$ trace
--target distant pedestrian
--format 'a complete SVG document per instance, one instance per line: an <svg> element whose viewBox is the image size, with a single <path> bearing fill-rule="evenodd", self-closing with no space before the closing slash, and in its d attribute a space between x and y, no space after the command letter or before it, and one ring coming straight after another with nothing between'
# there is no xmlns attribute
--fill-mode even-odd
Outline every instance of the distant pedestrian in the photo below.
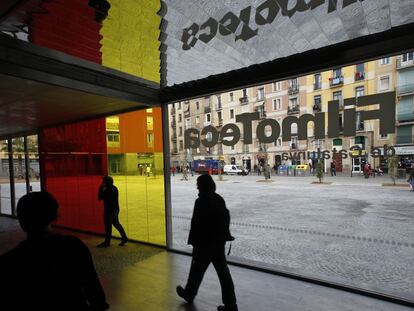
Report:
<svg viewBox="0 0 414 311"><path fill-rule="evenodd" d="M104 214L105 236L105 241L96 246L99 248L109 247L111 242L112 232L112 226L114 226L119 232L121 236L121 242L118 246L123 246L127 243L128 239L123 227L119 221L119 211L120 213L118 197L119 196L117 187L114 185L113 178L109 176L104 176L101 184L98 190L98 199L103 200L104 204Z"/></svg>
<svg viewBox="0 0 414 311"><path fill-rule="evenodd" d="M270 170L271 170L270 166L268 163L264 165L264 174L265 180L267 180L271 178L270 174Z"/></svg>
<svg viewBox="0 0 414 311"><path fill-rule="evenodd" d="M151 173L151 167L152 166L148 165L146 167L146 173L147 177L150 177Z"/></svg>
<svg viewBox="0 0 414 311"><path fill-rule="evenodd" d="M408 180L407 180L409 183L411 191L414 191L414 168L411 168L411 170Z"/></svg>
<svg viewBox="0 0 414 311"><path fill-rule="evenodd" d="M183 166L181 172L182 170L182 180L186 180L186 181L188 180L188 176L187 169L185 166Z"/></svg>
<svg viewBox="0 0 414 311"><path fill-rule="evenodd" d="M364 176L367 180L369 178L371 174L370 165L368 163L364 163L366 164L363 166L363 170Z"/></svg>
<svg viewBox="0 0 414 311"><path fill-rule="evenodd" d="M224 304L217 308L218 311L238 311L233 281L226 261L225 252L225 242L234 240L229 231L230 221L230 215L223 198L216 193L216 185L210 175L201 175L197 180L197 187L199 191L199 197L196 199L191 224L188 243L193 246L192 261L187 283L185 287L177 286L177 294L191 304L197 294L205 272L211 262L212 263L218 275L222 291L222 299Z"/></svg>
<svg viewBox="0 0 414 311"><path fill-rule="evenodd" d="M331 172L331 176L336 176L336 166L335 161L332 161L330 165Z"/></svg>
<svg viewBox="0 0 414 311"><path fill-rule="evenodd" d="M173 165L171 169L173 176L175 176L175 173L176 169Z"/></svg>
<svg viewBox="0 0 414 311"><path fill-rule="evenodd" d="M52 195L46 192L32 192L20 198L17 205L17 215L21 228L27 233L27 238L15 248L0 257L0 271L2 287L0 303L2 310L12 311L31 310L54 311L103 311L109 308L106 298L95 269L90 251L82 241L74 236L57 234L52 231L51 224L57 219L59 204Z"/></svg>

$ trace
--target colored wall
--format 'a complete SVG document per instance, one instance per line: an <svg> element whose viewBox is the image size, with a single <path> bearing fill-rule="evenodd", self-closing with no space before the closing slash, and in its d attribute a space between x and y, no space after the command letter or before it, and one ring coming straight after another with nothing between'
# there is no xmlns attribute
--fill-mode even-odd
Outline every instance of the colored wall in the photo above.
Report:
<svg viewBox="0 0 414 311"><path fill-rule="evenodd" d="M161 22L161 18L157 14L160 8L160 1L148 0L110 0L111 7L108 13L108 17L103 21L101 32L103 38L101 42L102 46L102 65L109 67L159 83L160 81L160 54L159 50L160 44L158 40L160 33L159 26Z"/></svg>
<svg viewBox="0 0 414 311"><path fill-rule="evenodd" d="M101 182L102 176L107 174L107 165L105 135L105 119L65 125L41 130L39 134L39 147L43 178L43 188L55 196L60 205L59 216L57 224L68 227L78 229L103 233L103 204L97 200L97 190Z"/></svg>
<svg viewBox="0 0 414 311"><path fill-rule="evenodd" d="M62 52L90 61L101 64L101 59L100 45L101 36L99 32L102 25L94 20L95 16L95 10L88 5L88 0L54 0L42 2L41 7L44 11L32 14L29 24L29 41L35 44Z"/></svg>

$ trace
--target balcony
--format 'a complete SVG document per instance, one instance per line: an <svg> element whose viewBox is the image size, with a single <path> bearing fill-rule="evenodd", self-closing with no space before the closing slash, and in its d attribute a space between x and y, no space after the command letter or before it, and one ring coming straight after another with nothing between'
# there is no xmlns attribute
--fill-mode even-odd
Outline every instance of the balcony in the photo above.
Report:
<svg viewBox="0 0 414 311"><path fill-rule="evenodd" d="M186 118L190 117L190 110L188 107L188 109L184 111L184 117Z"/></svg>
<svg viewBox="0 0 414 311"><path fill-rule="evenodd" d="M204 109L204 113L210 113L211 111L211 107L209 106L205 106Z"/></svg>
<svg viewBox="0 0 414 311"><path fill-rule="evenodd" d="M248 104L248 97L246 96L242 96L244 97L240 97L239 100L241 105L245 105Z"/></svg>
<svg viewBox="0 0 414 311"><path fill-rule="evenodd" d="M299 85L293 85L289 86L288 90L288 94L291 95L297 94L299 91Z"/></svg>
<svg viewBox="0 0 414 311"><path fill-rule="evenodd" d="M405 84L407 85L398 86L397 89L397 95L399 96L410 95L414 94L414 84Z"/></svg>
<svg viewBox="0 0 414 311"><path fill-rule="evenodd" d="M215 107L216 111L218 111L222 110L222 105L220 102L218 105L217 103Z"/></svg>
<svg viewBox="0 0 414 311"><path fill-rule="evenodd" d="M176 123L174 119L171 123L171 126L172 128L176 128Z"/></svg>
<svg viewBox="0 0 414 311"><path fill-rule="evenodd" d="M314 104L313 107L313 111L314 113L321 112L322 108L321 110L321 104Z"/></svg>
<svg viewBox="0 0 414 311"><path fill-rule="evenodd" d="M343 85L344 81L344 77L342 76L337 76L339 77L335 77L329 78L330 86L330 87L334 87Z"/></svg>
<svg viewBox="0 0 414 311"><path fill-rule="evenodd" d="M173 142L176 142L177 140L177 134L175 133L173 134L172 134L171 138Z"/></svg>
<svg viewBox="0 0 414 311"><path fill-rule="evenodd" d="M288 109L287 113L290 114L296 114L300 112L299 106L291 106L293 107L288 107Z"/></svg>
<svg viewBox="0 0 414 311"><path fill-rule="evenodd" d="M314 83L314 90L318 90L321 89L321 83Z"/></svg>
<svg viewBox="0 0 414 311"><path fill-rule="evenodd" d="M365 73L363 72L355 72L355 81L357 81L364 80L365 78Z"/></svg>
<svg viewBox="0 0 414 311"><path fill-rule="evenodd" d="M398 60L397 58L397 69L402 69L408 67L414 66L414 60L401 61L403 60L399 58Z"/></svg>
<svg viewBox="0 0 414 311"><path fill-rule="evenodd" d="M172 107L171 110L170 114L173 115L174 115L176 111L174 107Z"/></svg>

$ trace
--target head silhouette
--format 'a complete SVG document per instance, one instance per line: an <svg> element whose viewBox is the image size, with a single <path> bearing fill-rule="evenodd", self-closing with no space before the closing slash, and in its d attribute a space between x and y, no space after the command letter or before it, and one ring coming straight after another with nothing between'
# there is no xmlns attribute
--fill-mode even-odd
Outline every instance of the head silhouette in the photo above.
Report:
<svg viewBox="0 0 414 311"><path fill-rule="evenodd" d="M200 193L214 193L216 189L216 186L214 181L210 175L206 174L202 175L197 178L197 187Z"/></svg>
<svg viewBox="0 0 414 311"><path fill-rule="evenodd" d="M104 176L102 180L103 184L107 185L105 186L110 186L114 184L113 178L109 176Z"/></svg>
<svg viewBox="0 0 414 311"><path fill-rule="evenodd" d="M57 213L59 205L55 198L51 194L47 192L43 191L44 192L32 192L25 195L19 199L17 206L17 215L21 228L29 234L45 231L49 224L50 224L57 219Z"/></svg>

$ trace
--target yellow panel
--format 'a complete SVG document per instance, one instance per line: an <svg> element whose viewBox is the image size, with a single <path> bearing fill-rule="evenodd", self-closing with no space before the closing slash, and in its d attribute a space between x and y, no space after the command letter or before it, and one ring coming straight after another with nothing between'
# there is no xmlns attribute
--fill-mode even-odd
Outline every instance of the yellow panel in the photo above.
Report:
<svg viewBox="0 0 414 311"><path fill-rule="evenodd" d="M162 19L157 14L160 8L160 1L154 0L110 0L111 7L108 13L108 17L104 20L101 30L101 34L103 38L101 41L102 65L112 68L159 83L160 81L160 54L159 50L160 42L157 40L160 34L159 27Z"/></svg>
<svg viewBox="0 0 414 311"><path fill-rule="evenodd" d="M160 245L166 245L166 237L165 216L163 156L163 152L148 152L143 143L129 146L130 151L121 153L122 147L116 148L108 143L107 147L108 155L108 172L114 179L114 184L119 188L120 222L124 227L129 238ZM121 145L127 143L126 136L132 136L135 140L146 141L148 133L153 133L153 139L162 139L160 135L154 135L153 131L147 128L161 128L161 118L154 118L154 109L148 109L143 113L133 112L106 118L107 136L119 133ZM119 237L117 230L113 228L113 234ZM147 174L146 166L150 168ZM144 124L140 128L137 124Z"/></svg>

